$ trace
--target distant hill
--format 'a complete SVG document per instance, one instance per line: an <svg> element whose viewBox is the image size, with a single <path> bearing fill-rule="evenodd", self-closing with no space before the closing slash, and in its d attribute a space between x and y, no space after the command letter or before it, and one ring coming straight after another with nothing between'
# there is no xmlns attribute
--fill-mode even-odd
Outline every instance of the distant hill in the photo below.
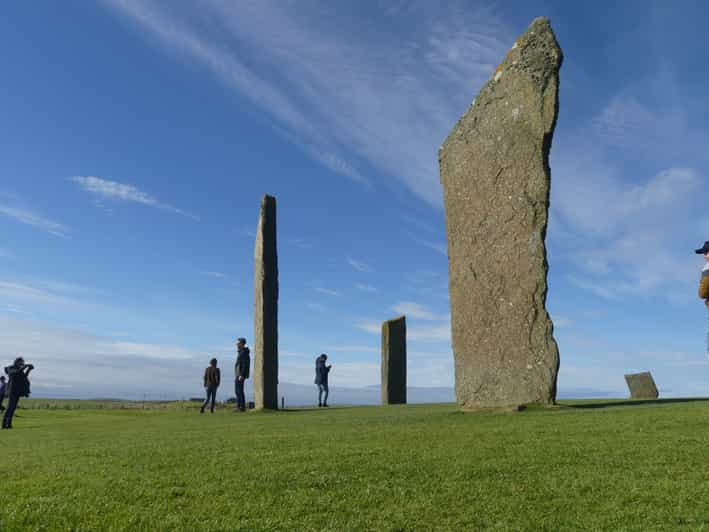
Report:
<svg viewBox="0 0 709 532"><path fill-rule="evenodd" d="M380 386L372 386L359 388L330 386L330 404L375 405L380 404ZM115 390L108 395L116 399L155 401L183 399L199 396L201 391L197 386L183 390L166 390L158 389L144 392L137 390ZM94 399L107 396L105 386L82 386L81 389L43 387L39 385L33 387L33 397L41 398L86 399ZM303 406L317 404L317 388L313 385L305 385L287 382L279 384L279 398L284 396L287 406ZM453 387L407 387L408 403L446 403L455 402L455 393ZM579 388L567 389L561 388L558 395L559 399L614 398L628 397L626 391L605 390L588 388ZM227 383L220 389L219 400L225 400L234 395L231 383ZM253 399L252 381L247 383L247 395L249 400Z"/></svg>

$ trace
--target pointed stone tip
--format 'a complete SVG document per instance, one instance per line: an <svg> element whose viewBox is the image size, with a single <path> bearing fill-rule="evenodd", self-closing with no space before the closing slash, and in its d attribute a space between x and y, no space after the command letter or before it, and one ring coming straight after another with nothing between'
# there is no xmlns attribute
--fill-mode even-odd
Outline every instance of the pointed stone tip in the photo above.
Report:
<svg viewBox="0 0 709 532"><path fill-rule="evenodd" d="M549 18L543 16L533 19L525 33L521 35L518 41L524 39L526 35L532 34L541 35L547 35L548 40L552 41L555 48L560 48L558 44Z"/></svg>
<svg viewBox="0 0 709 532"><path fill-rule="evenodd" d="M530 25L530 27L537 25L551 26L549 18L545 16L541 16L534 18Z"/></svg>

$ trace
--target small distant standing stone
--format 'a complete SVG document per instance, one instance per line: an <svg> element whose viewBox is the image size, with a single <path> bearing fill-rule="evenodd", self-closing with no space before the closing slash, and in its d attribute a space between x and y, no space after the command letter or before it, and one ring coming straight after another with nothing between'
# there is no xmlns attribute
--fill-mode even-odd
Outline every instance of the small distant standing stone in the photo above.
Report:
<svg viewBox="0 0 709 532"><path fill-rule="evenodd" d="M650 372L641 372L643 373L629 374L624 375L627 384L630 391L631 397L633 399L658 399L659 393L653 378Z"/></svg>
<svg viewBox="0 0 709 532"><path fill-rule="evenodd" d="M265 194L262 200L256 238L255 253L254 331L254 393L256 409L278 409L278 298L279 294L278 277L276 210L276 198Z"/></svg>
<svg viewBox="0 0 709 532"><path fill-rule="evenodd" d="M382 349L381 372L382 381L381 386L382 404L407 404L407 364L406 323L405 316L383 322L382 329Z"/></svg>
<svg viewBox="0 0 709 532"><path fill-rule="evenodd" d="M558 111L559 70L562 62L562 53L547 18L537 18L519 38L447 138L439 151L440 173L444 194L449 263L449 284L456 395L461 409L512 407L530 403L552 404L556 399L559 353L553 334L553 325L546 308L548 266L545 243L549 208L550 180L549 154Z"/></svg>

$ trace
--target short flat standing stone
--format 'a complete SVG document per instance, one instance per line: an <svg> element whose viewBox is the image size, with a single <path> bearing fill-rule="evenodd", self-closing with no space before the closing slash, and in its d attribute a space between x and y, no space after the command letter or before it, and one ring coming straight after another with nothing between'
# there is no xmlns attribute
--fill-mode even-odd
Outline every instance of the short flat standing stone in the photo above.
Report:
<svg viewBox="0 0 709 532"><path fill-rule="evenodd" d="M558 85L562 54L547 18L537 18L517 41L445 141L439 152L441 182L444 190L449 262L449 284L457 403L464 409L513 406L533 402L547 404L555 402L559 357L557 345L553 337L553 325L545 308L548 266L545 247L550 187L549 153L558 110Z"/></svg>
<svg viewBox="0 0 709 532"><path fill-rule="evenodd" d="M624 375L627 384L630 391L631 397L633 399L658 399L659 393L653 378L650 372L642 372L635 374L628 374Z"/></svg>
<svg viewBox="0 0 709 532"><path fill-rule="evenodd" d="M278 409L278 297L279 293L278 275L276 209L276 198L265 195L262 200L256 238L255 255L254 329L254 392L256 409Z"/></svg>
<svg viewBox="0 0 709 532"><path fill-rule="evenodd" d="M382 381L381 386L382 404L407 404L407 356L406 333L406 323L405 316L383 322L382 327L382 349L381 372Z"/></svg>

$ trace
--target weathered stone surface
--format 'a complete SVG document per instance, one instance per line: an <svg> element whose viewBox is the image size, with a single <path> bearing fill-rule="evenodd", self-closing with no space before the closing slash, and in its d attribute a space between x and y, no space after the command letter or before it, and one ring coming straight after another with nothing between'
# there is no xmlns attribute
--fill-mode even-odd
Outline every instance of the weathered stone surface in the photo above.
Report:
<svg viewBox="0 0 709 532"><path fill-rule="evenodd" d="M278 297L279 293L278 278L276 209L276 198L264 194L261 206L256 238L255 255L254 329L254 392L256 409L278 409Z"/></svg>
<svg viewBox="0 0 709 532"><path fill-rule="evenodd" d="M545 245L550 189L549 153L558 110L558 85L562 54L547 18L537 18L517 41L445 141L439 152L440 172L445 204L449 262L449 284L457 401L463 409L511 406L533 402L549 404L555 401L559 357L551 320L545 308L548 266Z"/></svg>
<svg viewBox="0 0 709 532"><path fill-rule="evenodd" d="M659 395L655 382L650 372L643 372L641 373L624 375L627 384L630 391L631 397L633 399L656 399Z"/></svg>
<svg viewBox="0 0 709 532"><path fill-rule="evenodd" d="M407 356L406 333L406 318L402 316L382 323L382 337L381 384L382 404L407 404Z"/></svg>

